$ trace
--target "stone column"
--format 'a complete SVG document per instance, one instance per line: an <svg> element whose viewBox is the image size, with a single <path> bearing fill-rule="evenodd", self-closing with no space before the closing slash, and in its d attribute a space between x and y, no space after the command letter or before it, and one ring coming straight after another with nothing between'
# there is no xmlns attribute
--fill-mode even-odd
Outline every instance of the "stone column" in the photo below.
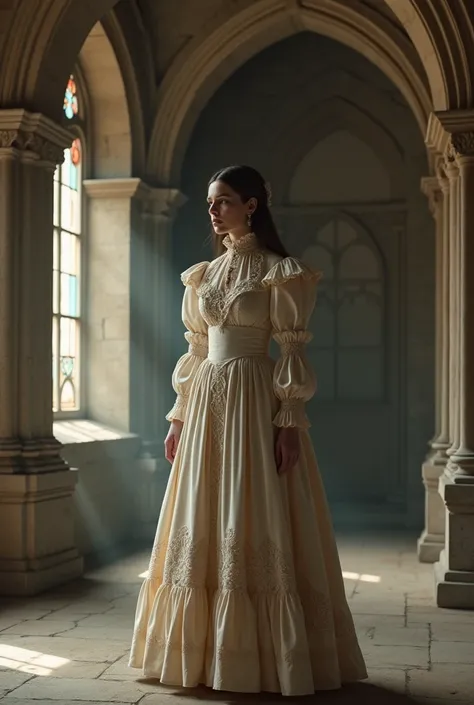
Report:
<svg viewBox="0 0 474 705"><path fill-rule="evenodd" d="M435 435L430 444L431 451L422 467L422 476L425 489L425 527L418 542L418 555L421 562L434 562L438 559L445 541L445 515L444 504L438 492L439 479L443 472L447 461L446 451L449 446L449 286L449 183L442 172L435 177L428 177L422 180L422 189L428 198L431 212L435 220L436 234L435 240L436 254L436 270L435 274L436 292L436 339L435 362Z"/></svg>
<svg viewBox="0 0 474 705"><path fill-rule="evenodd" d="M21 110L2 110L0 114L0 595L31 595L80 575L82 571L82 561L75 546L73 501L76 473L70 469L61 457L61 445L52 435L52 349L53 175L56 165L63 160L64 150L71 142L70 133L44 117Z"/></svg>
<svg viewBox="0 0 474 705"><path fill-rule="evenodd" d="M448 177L449 187L450 217L449 230L450 272L449 277L450 281L449 290L449 335L450 339L449 374L450 399L449 404L449 431L450 445L446 453L449 460L459 446L459 381L460 356L459 337L460 323L459 319L460 287L460 245L459 200L459 169L453 158L450 156L446 158L446 172ZM447 462L451 466L451 460Z"/></svg>
<svg viewBox="0 0 474 705"><path fill-rule="evenodd" d="M446 531L445 546L435 567L437 605L444 607L474 608L474 282L469 268L474 260L474 178L474 110L438 114L437 118L445 134L441 137L448 164L457 166L459 173L456 194L458 201L457 243L458 249L457 295L455 299L455 317L459 324L455 342L459 343L458 372L454 380L457 387L453 402L457 420L453 427L454 438L450 451L450 458L439 484L439 490L446 506Z"/></svg>
<svg viewBox="0 0 474 705"><path fill-rule="evenodd" d="M171 239L173 224L178 211L187 199L179 190L150 187L142 182L137 192L137 208L132 228L131 315L132 346L131 351L131 430L142 437L142 453L139 463L141 473L138 514L141 518L136 527L137 538L151 539L155 533L157 520L169 474L170 467L164 456L164 440L169 424L164 417L172 404L171 371L176 361L171 359L171 326L182 323L170 321L170 298L172 294Z"/></svg>

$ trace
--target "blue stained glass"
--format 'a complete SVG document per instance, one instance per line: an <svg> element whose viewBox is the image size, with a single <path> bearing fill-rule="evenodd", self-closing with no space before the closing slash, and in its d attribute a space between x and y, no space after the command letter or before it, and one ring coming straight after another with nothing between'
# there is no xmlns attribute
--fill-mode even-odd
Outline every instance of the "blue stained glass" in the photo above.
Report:
<svg viewBox="0 0 474 705"><path fill-rule="evenodd" d="M73 76L71 75L66 88L64 98L64 110L65 114L68 119L73 119L78 113L79 108L77 95L76 94L77 89L75 81Z"/></svg>
<svg viewBox="0 0 474 705"><path fill-rule="evenodd" d="M69 184L71 188L72 189L77 191L78 185L78 170L76 166L71 161L69 165L70 172L69 179Z"/></svg>
<svg viewBox="0 0 474 705"><path fill-rule="evenodd" d="M67 316L78 317L77 276L61 273L61 314Z"/></svg>
<svg viewBox="0 0 474 705"><path fill-rule="evenodd" d="M62 356L60 361L62 374L67 378L71 377L74 369L74 358L67 356Z"/></svg>

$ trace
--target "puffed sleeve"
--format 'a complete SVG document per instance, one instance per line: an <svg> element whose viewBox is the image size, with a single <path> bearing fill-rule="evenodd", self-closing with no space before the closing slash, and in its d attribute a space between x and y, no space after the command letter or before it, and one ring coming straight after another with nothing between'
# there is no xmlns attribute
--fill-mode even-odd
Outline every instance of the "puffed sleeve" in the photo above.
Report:
<svg viewBox="0 0 474 705"><path fill-rule="evenodd" d="M208 267L209 262L203 262L189 268L181 276L185 289L182 306L182 318L186 329L185 338L189 345L188 351L180 357L175 367L172 377L172 386L177 395L174 406L166 416L167 421L178 420L184 421L191 386L198 369L208 354L208 328L199 311L199 302L197 290Z"/></svg>
<svg viewBox="0 0 474 705"><path fill-rule="evenodd" d="M305 412L305 404L316 392L316 377L306 357L305 348L312 336L308 329L309 321L315 305L317 284L322 273L310 268L295 258L287 257L278 262L268 273L263 280L263 285L271 287L270 314L273 330L273 337L280 347L281 356L276 364L273 379L274 391L281 404L273 422L278 427L291 427L308 428L310 424Z"/></svg>

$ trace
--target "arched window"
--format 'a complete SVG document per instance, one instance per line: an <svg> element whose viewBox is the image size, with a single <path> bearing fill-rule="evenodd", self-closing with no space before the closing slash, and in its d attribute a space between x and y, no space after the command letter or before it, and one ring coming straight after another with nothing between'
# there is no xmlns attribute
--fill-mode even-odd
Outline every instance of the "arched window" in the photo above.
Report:
<svg viewBox="0 0 474 705"><path fill-rule="evenodd" d="M71 147L65 150L65 156L63 164L57 167L54 176L53 226L54 230L53 281L53 412L70 414L81 411L81 266L83 225L82 200L83 162L83 143L79 136L77 121L80 115L76 81L71 74L64 96L64 111L65 121L73 126Z"/></svg>
<svg viewBox="0 0 474 705"><path fill-rule="evenodd" d="M309 346L317 358L319 392L318 397L323 401L346 402L353 401L378 402L383 400L385 395L385 277L383 259L370 234L347 218L336 217L319 230L312 245L304 253L304 259L324 271L324 277L319 285L318 304L311 322L315 337Z"/></svg>

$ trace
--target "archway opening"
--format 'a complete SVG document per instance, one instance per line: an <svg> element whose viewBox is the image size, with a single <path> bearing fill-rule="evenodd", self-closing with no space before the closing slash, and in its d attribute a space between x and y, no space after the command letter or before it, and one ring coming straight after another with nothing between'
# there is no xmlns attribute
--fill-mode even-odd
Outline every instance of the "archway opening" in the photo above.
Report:
<svg viewBox="0 0 474 705"><path fill-rule="evenodd" d="M372 525L421 524L423 500L419 469L432 425L432 401L426 393L433 385L433 225L418 183L428 169L424 143L410 107L395 86L371 62L344 45L314 33L304 32L276 43L249 61L219 88L202 113L191 138L180 178L189 200L177 222L174 235L176 272L209 255L203 244L208 227L205 203L208 176L223 165L236 162L253 164L270 180L274 197L274 214L288 249L325 271L313 324L314 341L307 351L319 377L319 394L308 406L313 438L336 521Z"/></svg>

